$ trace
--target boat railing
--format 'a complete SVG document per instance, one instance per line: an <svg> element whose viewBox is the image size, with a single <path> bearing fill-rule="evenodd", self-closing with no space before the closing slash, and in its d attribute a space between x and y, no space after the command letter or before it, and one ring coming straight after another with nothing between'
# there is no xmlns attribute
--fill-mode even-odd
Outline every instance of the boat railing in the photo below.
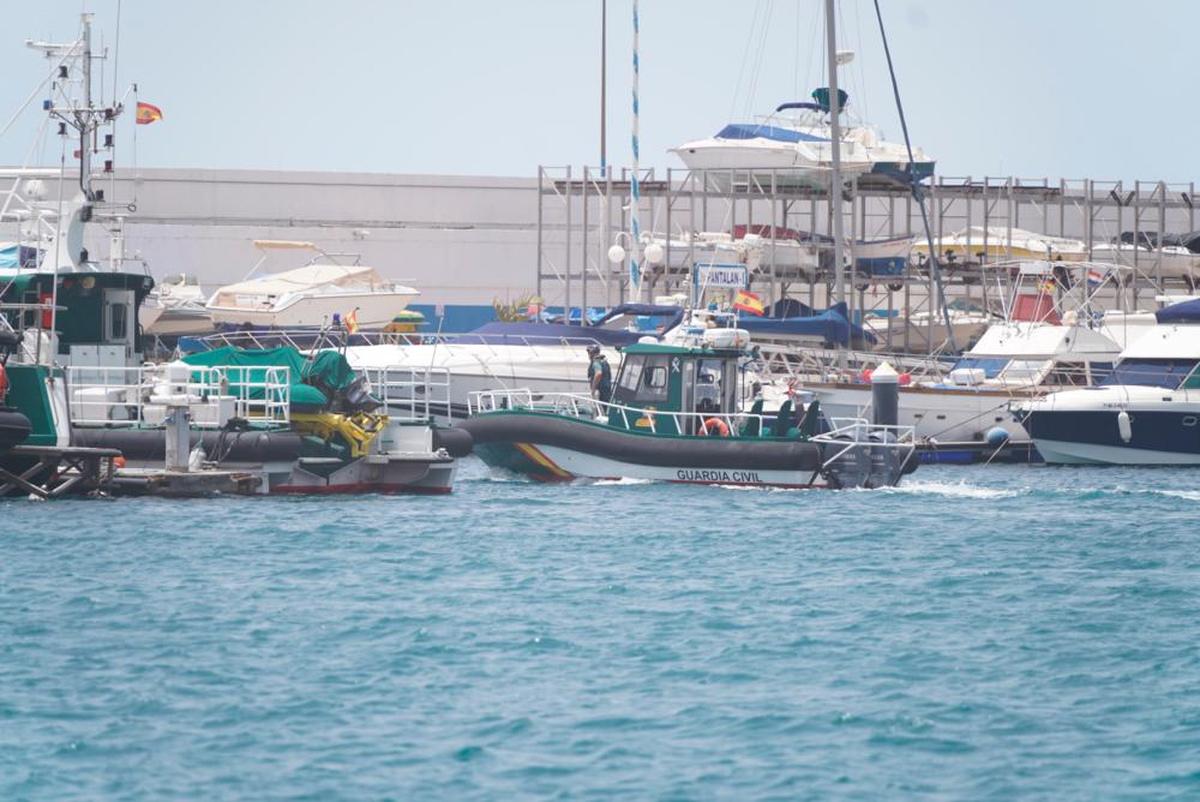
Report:
<svg viewBox="0 0 1200 802"><path fill-rule="evenodd" d="M811 438L810 442L839 447L834 452L824 451L822 468L827 468L855 449L895 449L911 451L915 445L915 427L904 425L883 425L873 423L863 418L852 418L834 417L829 419L832 428ZM908 458L912 458L911 452Z"/></svg>
<svg viewBox="0 0 1200 802"><path fill-rule="evenodd" d="M187 405L193 426L199 428L218 428L232 418L240 418L260 425L283 426L290 423L291 389L290 368L277 366L187 366L187 381L171 381L164 365L122 366L75 366L67 367L70 416L73 424L88 427L154 427L162 425L169 405Z"/></svg>
<svg viewBox="0 0 1200 802"><path fill-rule="evenodd" d="M748 428L763 432L772 430L778 421L778 414L742 412L695 412L665 411L601 401L588 396L570 393L535 393L527 389L481 391L471 393L468 400L470 414L522 409L594 420L611 421L615 412L627 430L643 429L654 434L694 433L700 435L735 434ZM892 434L895 441L881 442L870 441L869 445L911 445L914 438L914 426L879 426L860 418L834 418L830 422L834 429L812 438L841 442L849 435L861 445L870 435L885 432Z"/></svg>
<svg viewBox="0 0 1200 802"><path fill-rule="evenodd" d="M360 371L366 379L370 393L381 402L383 411L396 420L428 420L437 415L449 416L451 412L450 391L450 371L440 368L420 368L396 365L376 368L365 368Z"/></svg>
<svg viewBox="0 0 1200 802"><path fill-rule="evenodd" d="M533 348L552 346L556 347L567 346L582 348L592 345L606 347L603 343L588 335L582 326L580 335L561 336L493 333L457 333L451 334L410 332L362 331L351 333L340 330L255 330L220 332L196 338L209 349L230 346L246 349L266 349L288 346L304 351L366 346L389 345L399 346L418 345L432 346L461 344L488 347L511 345Z"/></svg>

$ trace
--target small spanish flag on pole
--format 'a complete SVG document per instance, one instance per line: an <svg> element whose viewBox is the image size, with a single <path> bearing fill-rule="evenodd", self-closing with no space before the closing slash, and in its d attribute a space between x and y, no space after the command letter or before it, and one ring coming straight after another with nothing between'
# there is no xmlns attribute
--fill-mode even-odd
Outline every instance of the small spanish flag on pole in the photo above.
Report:
<svg viewBox="0 0 1200 802"><path fill-rule="evenodd" d="M356 308L344 318L345 327L348 333L353 334L358 332L359 328L357 317L358 308Z"/></svg>
<svg viewBox="0 0 1200 802"><path fill-rule="evenodd" d="M139 101L136 105L135 117L137 125L146 125L157 121L163 119L163 114L160 108L152 104Z"/></svg>
<svg viewBox="0 0 1200 802"><path fill-rule="evenodd" d="M732 305L734 309L758 316L763 316L765 313L765 305L759 296L746 290L739 290L736 295Z"/></svg>

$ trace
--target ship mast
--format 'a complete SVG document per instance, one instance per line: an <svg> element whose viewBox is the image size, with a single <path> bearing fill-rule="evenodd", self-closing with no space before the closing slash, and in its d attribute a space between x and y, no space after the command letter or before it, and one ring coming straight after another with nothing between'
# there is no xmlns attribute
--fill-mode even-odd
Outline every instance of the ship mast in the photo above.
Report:
<svg viewBox="0 0 1200 802"><path fill-rule="evenodd" d="M826 44L828 63L828 83L832 163L829 199L832 225L835 277L833 292L833 304L845 302L845 274L843 262L843 228L840 147L841 130L839 117L841 110L837 75L838 59L836 44L835 17L835 0L825 0L826 32Z"/></svg>

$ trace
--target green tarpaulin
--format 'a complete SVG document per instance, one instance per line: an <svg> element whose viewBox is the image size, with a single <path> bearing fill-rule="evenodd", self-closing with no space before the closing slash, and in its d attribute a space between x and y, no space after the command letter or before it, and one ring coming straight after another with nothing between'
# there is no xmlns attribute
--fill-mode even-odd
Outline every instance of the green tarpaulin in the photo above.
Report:
<svg viewBox="0 0 1200 802"><path fill-rule="evenodd" d="M311 361L294 348L287 347L265 350L250 350L227 346L222 348L190 355L183 359L187 364L206 367L230 366L253 368L285 367L289 369L291 382L290 395L293 409L310 411L327 407L332 394L345 390L355 379L354 373L343 355L334 351L321 351ZM251 382L263 382L266 373L250 370L243 380ZM262 388L254 388L250 397L262 398Z"/></svg>

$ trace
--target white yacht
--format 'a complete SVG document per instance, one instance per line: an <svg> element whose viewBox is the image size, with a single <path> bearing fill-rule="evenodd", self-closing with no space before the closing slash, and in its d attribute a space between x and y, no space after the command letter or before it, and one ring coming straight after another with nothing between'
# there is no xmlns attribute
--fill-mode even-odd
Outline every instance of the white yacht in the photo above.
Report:
<svg viewBox="0 0 1200 802"><path fill-rule="evenodd" d="M298 330L325 327L337 318L348 319L353 314L359 328L367 330L380 329L389 324L419 292L415 289L388 281L374 268L358 264L342 265L312 243L284 241L257 240L254 246L265 251L275 249L305 249L314 251L319 255L306 266L277 273L257 274L266 257L261 258L244 281L219 288L205 305L215 324L249 328Z"/></svg>
<svg viewBox="0 0 1200 802"><path fill-rule="evenodd" d="M1097 387L1058 392L1012 405L1014 417L1023 422L1045 462L1063 464L1200 465L1200 301L1193 300L1165 308L1157 313L1158 325L1142 334L1123 351L1113 373Z"/></svg>
<svg viewBox="0 0 1200 802"><path fill-rule="evenodd" d="M170 337L185 335L202 335L211 332L214 326L211 315L206 307L207 298L195 276L187 274L178 274L165 277L158 282L139 309L139 322L145 334L153 336Z"/></svg>
<svg viewBox="0 0 1200 802"><path fill-rule="evenodd" d="M832 165L831 107L828 89L823 87L812 92L813 101L782 103L773 113L754 122L731 123L711 137L687 142L672 150L690 169L713 171L710 180L721 181L720 171L729 171L734 183L758 182L829 186ZM902 181L922 181L933 174L935 162L915 147L911 165L905 144L884 141L876 128L851 119L847 111L848 96L839 89L841 113L840 170L845 179L866 174Z"/></svg>
<svg viewBox="0 0 1200 802"><path fill-rule="evenodd" d="M1079 262L1087 259L1087 246L1082 240L1047 235L1023 229L1003 226L969 226L952 233L936 238L933 249L940 260L954 259L966 263L986 261L1031 259L1036 260ZM930 252L929 240L922 238L914 243L912 250L914 254L928 256Z"/></svg>

